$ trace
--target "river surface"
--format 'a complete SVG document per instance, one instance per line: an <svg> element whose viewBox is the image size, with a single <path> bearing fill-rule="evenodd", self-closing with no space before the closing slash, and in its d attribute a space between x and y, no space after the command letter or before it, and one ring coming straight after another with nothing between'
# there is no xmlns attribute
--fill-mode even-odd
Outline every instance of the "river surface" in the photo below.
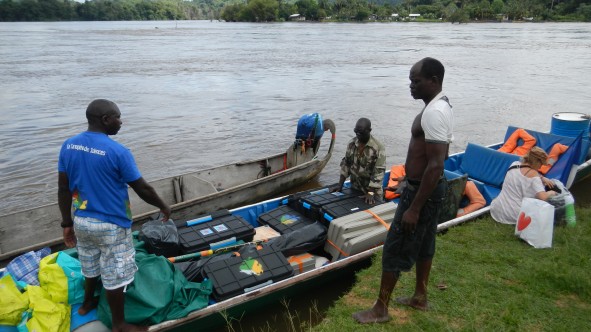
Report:
<svg viewBox="0 0 591 332"><path fill-rule="evenodd" d="M439 59L446 67L444 87L455 111L455 140L451 147L452 152L463 151L468 141L485 144L501 141L507 124L549 131L552 113L563 111L589 113L590 102L588 77L591 71L591 24L579 23L507 24L425 24L417 23L319 24L295 23L261 24L200 21L150 21L146 22L90 22L0 23L0 214L56 201L58 151L64 139L86 129L85 108L95 97L115 100L122 112L123 128L115 139L130 147L145 178L151 180L202 168L259 157L285 150L293 140L298 118L305 113L318 112L337 125L337 143L333 158L317 180L322 185L338 182L338 166L357 119L366 116L373 121L373 134L386 145L387 165L404 162L412 118L422 109L422 102L411 99L408 87L409 68L426 55Z"/></svg>

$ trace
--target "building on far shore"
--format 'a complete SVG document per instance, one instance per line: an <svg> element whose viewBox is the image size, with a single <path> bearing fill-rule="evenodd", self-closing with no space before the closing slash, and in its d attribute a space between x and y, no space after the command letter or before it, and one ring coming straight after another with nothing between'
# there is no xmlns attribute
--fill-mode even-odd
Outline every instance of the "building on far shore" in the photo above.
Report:
<svg viewBox="0 0 591 332"><path fill-rule="evenodd" d="M306 20L305 16L303 16L298 13L297 13L289 16L289 20L292 21L304 21Z"/></svg>
<svg viewBox="0 0 591 332"><path fill-rule="evenodd" d="M507 22L509 20L507 15L505 14L497 14L496 16L498 21L505 22Z"/></svg>

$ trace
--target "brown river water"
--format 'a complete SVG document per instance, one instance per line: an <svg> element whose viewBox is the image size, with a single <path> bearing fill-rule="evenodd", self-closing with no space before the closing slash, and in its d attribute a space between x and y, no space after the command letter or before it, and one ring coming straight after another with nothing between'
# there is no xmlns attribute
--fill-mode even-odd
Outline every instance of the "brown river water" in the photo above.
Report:
<svg viewBox="0 0 591 332"><path fill-rule="evenodd" d="M56 201L58 151L64 139L86 129L85 108L94 98L108 98L118 103L122 112L123 127L115 139L130 147L145 178L153 180L202 168L260 157L285 150L293 140L298 119L303 114L317 112L337 123L337 141L333 157L320 176L307 186L327 185L338 181L338 166L357 119L365 116L373 121L373 134L386 145L387 165L403 162L410 135L410 122L423 105L411 98L408 87L408 72L413 63L428 55L440 59L446 68L444 87L455 112L455 139L450 152L461 152L468 142L487 144L502 141L507 124L548 131L554 112L589 112L588 78L591 72L591 23L498 24L490 23L461 25L408 23L328 24L285 23L277 24L257 24L199 21L173 22L133 22L0 23L0 215ZM307 321L311 306L316 306L321 312L352 285L354 278L348 277L331 285L331 291L316 290L292 304ZM279 309L243 320L238 330L288 329ZM590 201L588 183L573 189L579 200Z"/></svg>
<svg viewBox="0 0 591 332"><path fill-rule="evenodd" d="M198 21L174 22L146 22L94 22L0 23L0 214L56 201L58 151L64 139L86 129L85 108L94 98L108 98L118 103L122 112L123 128L114 138L130 147L145 178L152 180L197 169L259 157L284 150L292 142L298 118L305 113L318 112L337 123L337 142L333 158L317 180L322 185L338 181L338 165L356 120L363 116L373 120L373 134L386 145L388 165L404 162L411 120L423 106L409 96L408 73L413 63L426 56L438 58L446 67L444 87L455 111L455 140L451 147L452 152L462 151L468 141L484 144L500 141L508 124L549 131L552 113L563 111L589 113L588 77L591 71L591 23L504 24L483 23L463 25L406 23L328 24L257 24Z"/></svg>

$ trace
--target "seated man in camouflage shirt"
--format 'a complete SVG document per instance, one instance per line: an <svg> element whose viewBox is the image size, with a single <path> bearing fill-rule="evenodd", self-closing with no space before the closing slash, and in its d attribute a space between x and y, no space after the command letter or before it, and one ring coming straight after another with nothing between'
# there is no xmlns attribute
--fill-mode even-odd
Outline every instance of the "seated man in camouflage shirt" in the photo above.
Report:
<svg viewBox="0 0 591 332"><path fill-rule="evenodd" d="M335 191L340 191L346 179L350 176L351 187L356 190L362 191L365 195L365 201L370 204L383 200L383 194L382 185L385 169L385 149L382 143L378 141L375 137L371 135L371 121L366 118L360 118L357 122L354 131L356 136L348 143L346 153L340 164L341 168L339 186Z"/></svg>

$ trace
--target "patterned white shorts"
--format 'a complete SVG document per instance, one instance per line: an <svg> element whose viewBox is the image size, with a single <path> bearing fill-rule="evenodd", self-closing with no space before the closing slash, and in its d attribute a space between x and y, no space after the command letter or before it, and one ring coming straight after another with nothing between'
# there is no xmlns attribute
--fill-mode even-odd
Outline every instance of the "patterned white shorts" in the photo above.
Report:
<svg viewBox="0 0 591 332"><path fill-rule="evenodd" d="M82 269L82 273L85 277L90 278L101 276L103 287L108 290L112 290L125 286L133 281L134 275L138 268L135 262L135 249L133 245L132 233L130 228L123 228L117 225L102 221L95 218L75 216L74 221L74 229L77 240L77 250Z"/></svg>

